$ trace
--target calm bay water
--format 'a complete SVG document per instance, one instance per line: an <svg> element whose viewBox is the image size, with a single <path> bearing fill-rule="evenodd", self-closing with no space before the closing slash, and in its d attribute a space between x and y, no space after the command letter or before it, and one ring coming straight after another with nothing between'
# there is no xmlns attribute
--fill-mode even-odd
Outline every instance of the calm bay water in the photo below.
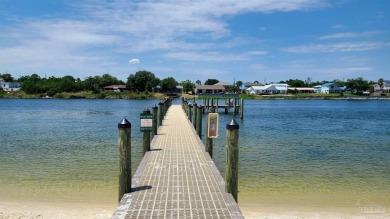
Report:
<svg viewBox="0 0 390 219"><path fill-rule="evenodd" d="M379 205L390 207L390 101L303 100L280 100L264 101L246 100L245 105L245 115L243 121L236 117L240 127L239 201L266 202L270 205L289 203L322 206L352 206L360 199L366 199ZM20 199L113 202L117 201L118 161L117 124L125 115L132 124L133 166L137 166L141 158L141 134L139 130L139 114L145 108L157 104L159 100L32 100L0 99L0 197ZM220 123L220 138L214 141L214 160L224 176L225 152L225 126L233 115L224 115L221 110Z"/></svg>

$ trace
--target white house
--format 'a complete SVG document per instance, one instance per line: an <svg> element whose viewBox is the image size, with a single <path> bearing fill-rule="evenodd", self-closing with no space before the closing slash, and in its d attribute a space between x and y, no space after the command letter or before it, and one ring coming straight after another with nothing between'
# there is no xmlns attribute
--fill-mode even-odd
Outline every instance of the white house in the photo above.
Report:
<svg viewBox="0 0 390 219"><path fill-rule="evenodd" d="M341 90L339 85L333 82L329 82L331 83L326 83L322 85L318 85L314 87L313 87L315 92L317 93L328 94L336 93L340 93L340 89Z"/></svg>
<svg viewBox="0 0 390 219"><path fill-rule="evenodd" d="M251 86L250 88L246 89L246 93L249 94L287 94L287 87L290 85L284 84L269 84L271 85L257 86Z"/></svg>
<svg viewBox="0 0 390 219"><path fill-rule="evenodd" d="M388 93L390 92L390 80L385 80L383 84L383 92ZM377 82L375 85L374 83L374 91L377 92L381 91L381 88Z"/></svg>
<svg viewBox="0 0 390 219"><path fill-rule="evenodd" d="M21 84L16 82L5 82L1 77L0 79L0 88L5 91L16 91L20 90L21 86Z"/></svg>

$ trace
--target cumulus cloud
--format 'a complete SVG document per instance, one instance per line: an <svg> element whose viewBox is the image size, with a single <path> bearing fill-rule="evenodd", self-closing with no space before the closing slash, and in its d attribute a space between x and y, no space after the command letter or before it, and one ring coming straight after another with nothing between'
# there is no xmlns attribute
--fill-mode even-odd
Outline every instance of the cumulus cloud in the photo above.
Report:
<svg viewBox="0 0 390 219"><path fill-rule="evenodd" d="M128 62L131 64L136 64L140 63L140 60L135 58L133 59L132 59Z"/></svg>

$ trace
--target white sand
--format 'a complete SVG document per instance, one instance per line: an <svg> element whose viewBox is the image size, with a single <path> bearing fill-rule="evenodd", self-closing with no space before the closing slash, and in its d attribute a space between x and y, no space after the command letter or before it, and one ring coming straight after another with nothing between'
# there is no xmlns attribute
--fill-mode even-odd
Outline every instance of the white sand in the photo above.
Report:
<svg viewBox="0 0 390 219"><path fill-rule="evenodd" d="M44 219L105 219L110 218L118 204L114 203L69 202L49 201L16 200L0 200L0 219L12 219L16 218L21 219L29 218ZM327 208L319 207L295 206L278 206L266 207L258 205L255 203L241 203L240 208L246 219L383 219L390 218L390 212L386 210L385 212L365 212L355 207L346 208L344 207L340 208L332 207Z"/></svg>
<svg viewBox="0 0 390 219"><path fill-rule="evenodd" d="M75 202L60 202L56 201L48 202L50 201L44 202L40 201L40 202L21 200L0 200L0 219L7 218L12 219L16 218L25 219L23 218L52 219L106 219L111 217L116 207L116 203L97 203Z"/></svg>

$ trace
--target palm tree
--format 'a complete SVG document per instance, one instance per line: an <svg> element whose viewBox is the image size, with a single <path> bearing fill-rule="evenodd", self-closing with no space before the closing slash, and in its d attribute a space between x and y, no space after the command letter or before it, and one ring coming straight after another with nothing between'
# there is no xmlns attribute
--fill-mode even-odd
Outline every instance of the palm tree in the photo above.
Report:
<svg viewBox="0 0 390 219"><path fill-rule="evenodd" d="M380 90L383 94L383 90L384 80L385 79L381 78L378 80L378 85L380 86Z"/></svg>
<svg viewBox="0 0 390 219"><path fill-rule="evenodd" d="M196 84L201 85L201 81L199 79L198 81L197 79Z"/></svg>

